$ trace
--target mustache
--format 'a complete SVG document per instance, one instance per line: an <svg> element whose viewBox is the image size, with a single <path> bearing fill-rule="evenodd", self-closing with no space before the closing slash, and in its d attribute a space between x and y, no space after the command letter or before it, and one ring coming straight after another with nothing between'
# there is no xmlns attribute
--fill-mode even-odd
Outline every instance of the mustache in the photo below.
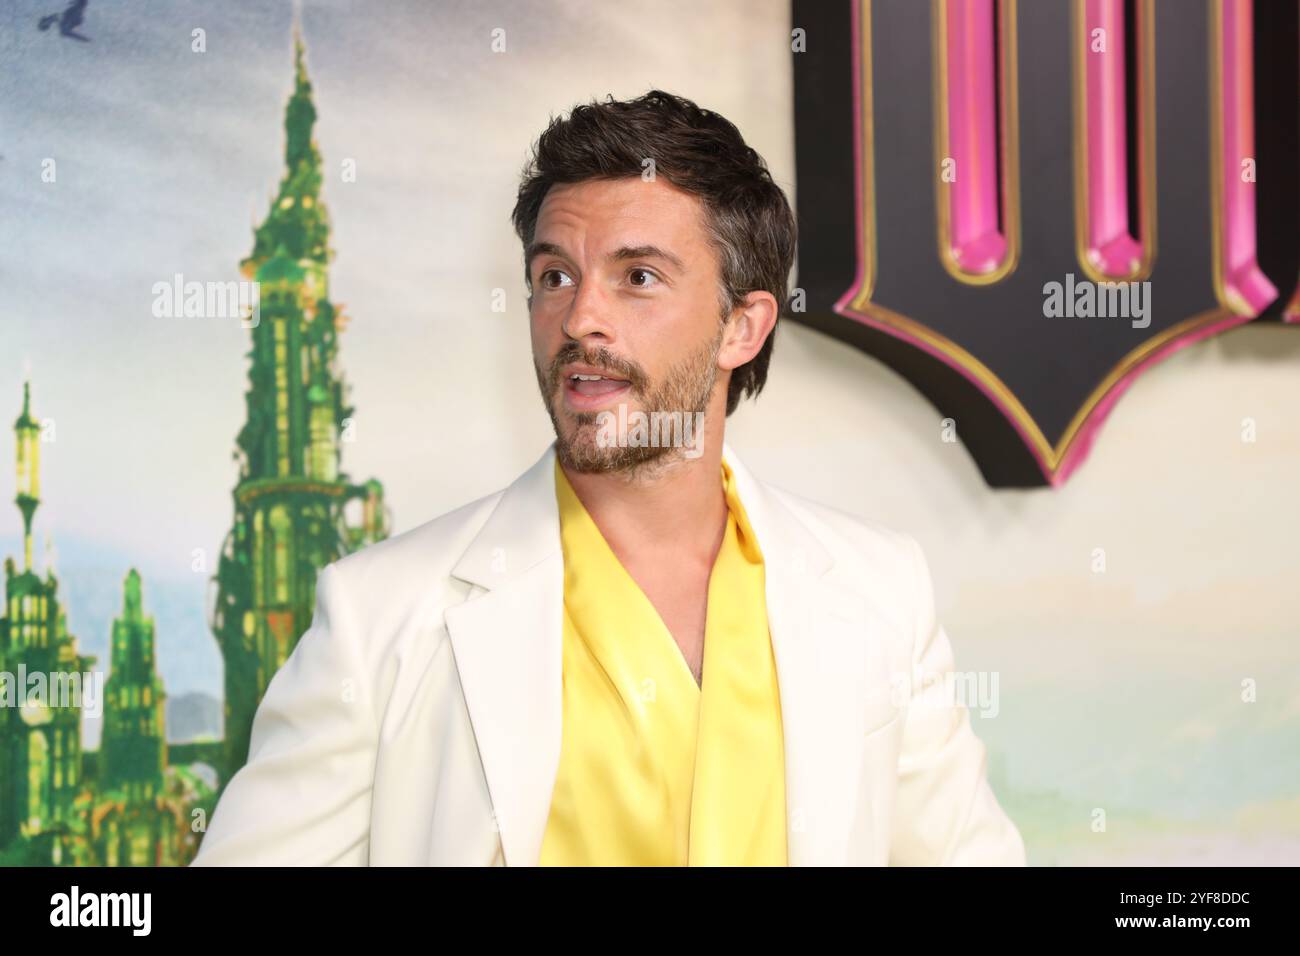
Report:
<svg viewBox="0 0 1300 956"><path fill-rule="evenodd" d="M548 373L548 382L551 393L558 386L563 367L572 363L582 363L601 369L629 381L633 392L639 393L643 392L648 382L647 375L639 364L620 357L611 351L603 347L592 350L585 350L575 342L570 342L561 348L551 362Z"/></svg>

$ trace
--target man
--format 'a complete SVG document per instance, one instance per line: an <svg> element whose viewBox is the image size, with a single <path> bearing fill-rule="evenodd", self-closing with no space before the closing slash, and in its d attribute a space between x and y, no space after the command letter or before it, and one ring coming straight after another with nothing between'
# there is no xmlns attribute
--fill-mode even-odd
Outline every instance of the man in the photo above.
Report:
<svg viewBox="0 0 1300 956"><path fill-rule="evenodd" d="M683 99L655 90L636 100L582 105L542 133L525 173L512 219L524 246L533 360L556 442L508 488L327 566L319 574L314 621L267 690L253 724L249 762L233 777L211 821L196 864L713 865L1024 864L1023 842L986 783L984 750L963 707L932 700L954 665L949 641L936 621L926 562L912 539L758 482L723 439L727 414L764 385L795 248L795 222L784 194L730 122Z"/></svg>

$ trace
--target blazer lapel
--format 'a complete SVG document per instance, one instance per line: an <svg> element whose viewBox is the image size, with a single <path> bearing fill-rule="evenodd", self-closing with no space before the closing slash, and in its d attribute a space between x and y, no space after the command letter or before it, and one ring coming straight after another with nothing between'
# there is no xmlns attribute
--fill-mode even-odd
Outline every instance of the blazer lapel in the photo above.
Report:
<svg viewBox="0 0 1300 956"><path fill-rule="evenodd" d="M727 444L723 451L736 476L737 488L764 555L768 621L776 665L782 713L786 783L788 863L792 866L845 865L854 837L854 815L862 770L862 747L865 718L862 702L872 688L867 636L869 611L865 599L829 575L834 558L796 516L751 475Z"/></svg>
<svg viewBox="0 0 1300 956"><path fill-rule="evenodd" d="M447 610L445 619L508 867L537 864L561 751L562 678L563 562L554 485L554 446L506 490L489 518L451 573L485 591Z"/></svg>
<svg viewBox="0 0 1300 956"><path fill-rule="evenodd" d="M537 865L562 747L562 691L563 563L554 485L554 444L504 492L492 514L454 567L453 576L476 586L469 599L448 609L445 618L508 866ZM846 863L860 778L864 716L861 704L871 687L866 636L868 613L864 598L828 575L834 563L830 553L787 507L755 480L728 445L723 449L765 560L768 620L778 676L785 752L788 856L790 865L836 865Z"/></svg>

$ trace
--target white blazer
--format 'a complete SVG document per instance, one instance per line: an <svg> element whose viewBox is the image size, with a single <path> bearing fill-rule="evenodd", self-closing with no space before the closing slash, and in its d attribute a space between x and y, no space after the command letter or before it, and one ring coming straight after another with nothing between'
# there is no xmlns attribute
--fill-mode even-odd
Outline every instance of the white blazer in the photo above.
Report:
<svg viewBox="0 0 1300 956"><path fill-rule="evenodd" d="M193 865L537 865L560 755L563 565L554 482L554 446L507 488L328 565L318 575L314 620L267 689L251 727L250 758L221 796ZM986 752L963 707L918 706L923 682L954 668L949 640L936 621L926 559L913 539L757 481L726 444L723 451L765 558L767 610L776 663L784 733L788 848L790 865L1025 865L1023 839L998 804L986 778Z"/></svg>

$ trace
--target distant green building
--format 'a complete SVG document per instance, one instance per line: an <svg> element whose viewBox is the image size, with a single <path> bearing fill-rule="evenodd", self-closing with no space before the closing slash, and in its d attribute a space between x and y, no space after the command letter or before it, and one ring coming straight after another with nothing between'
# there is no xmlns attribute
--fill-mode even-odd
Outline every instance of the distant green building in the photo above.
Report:
<svg viewBox="0 0 1300 956"><path fill-rule="evenodd" d="M54 572L48 569L43 580L32 568L32 525L40 499L39 453L42 427L32 414L30 383L24 383L22 412L15 423L17 488L15 502L21 513L24 527L23 566L19 572L12 557L5 558L5 601L0 621L0 851L21 838L35 858L29 862L53 863L72 862L87 856L83 812L75 805L82 791L81 710L79 705L81 682L96 658L79 654L76 638L69 634Z"/></svg>
<svg viewBox="0 0 1300 956"><path fill-rule="evenodd" d="M133 567L125 579L123 612L112 624L111 669L106 688L105 715L101 749L101 787L120 790L132 802L147 802L162 792L166 757L164 726L164 691L154 657L154 620L143 613L140 575Z"/></svg>
<svg viewBox="0 0 1300 956"><path fill-rule="evenodd" d="M105 866L154 866L185 865L197 851L198 836L190 822L194 807L209 808L213 792L185 766L168 766L168 750L165 739L165 691L156 665L154 620L144 613L141 577L133 567L125 577L122 614L113 621L111 637L111 669L105 688L103 733L98 758L89 830L96 861Z"/></svg>
<svg viewBox="0 0 1300 956"><path fill-rule="evenodd" d="M295 36L296 85L286 108L286 171L265 221L255 229L253 252L240 263L244 278L259 283L260 316L253 328L246 421L235 442L240 477L234 491L234 522L222 548L215 579L217 594L210 623L225 662L224 754L221 787L247 761L252 719L270 681L312 621L317 571L342 555L388 536L389 520L379 482L353 483L340 469L340 447L350 434L346 386L337 366L337 338L346 318L329 297L330 223L321 200L322 162L312 132L316 116L301 40Z"/></svg>
<svg viewBox="0 0 1300 956"><path fill-rule="evenodd" d="M143 613L141 578L133 567L125 578L122 614L112 623L110 676L107 680L96 799L93 804L91 833L98 859L106 866L139 866L172 865L187 860L186 844L198 842L189 838L184 802L170 801L165 796L167 754L164 730L164 689L155 664L154 620Z"/></svg>
<svg viewBox="0 0 1300 956"><path fill-rule="evenodd" d="M155 663L154 621L143 613L141 576L132 568L125 579L123 610L112 626L111 671L106 682L93 666L96 658L78 653L76 639L69 634L55 576L48 570L43 580L32 569L32 524L39 501L40 424L31 413L31 385L25 382L22 412L16 422L17 504L24 520L24 569L19 573L12 557L5 559L5 601L0 618L0 866L28 865L184 866L198 849L195 810L210 811L216 794L201 777L185 766L169 766L164 729L165 691ZM90 706L102 708L103 732L100 751L83 751L80 725Z"/></svg>

